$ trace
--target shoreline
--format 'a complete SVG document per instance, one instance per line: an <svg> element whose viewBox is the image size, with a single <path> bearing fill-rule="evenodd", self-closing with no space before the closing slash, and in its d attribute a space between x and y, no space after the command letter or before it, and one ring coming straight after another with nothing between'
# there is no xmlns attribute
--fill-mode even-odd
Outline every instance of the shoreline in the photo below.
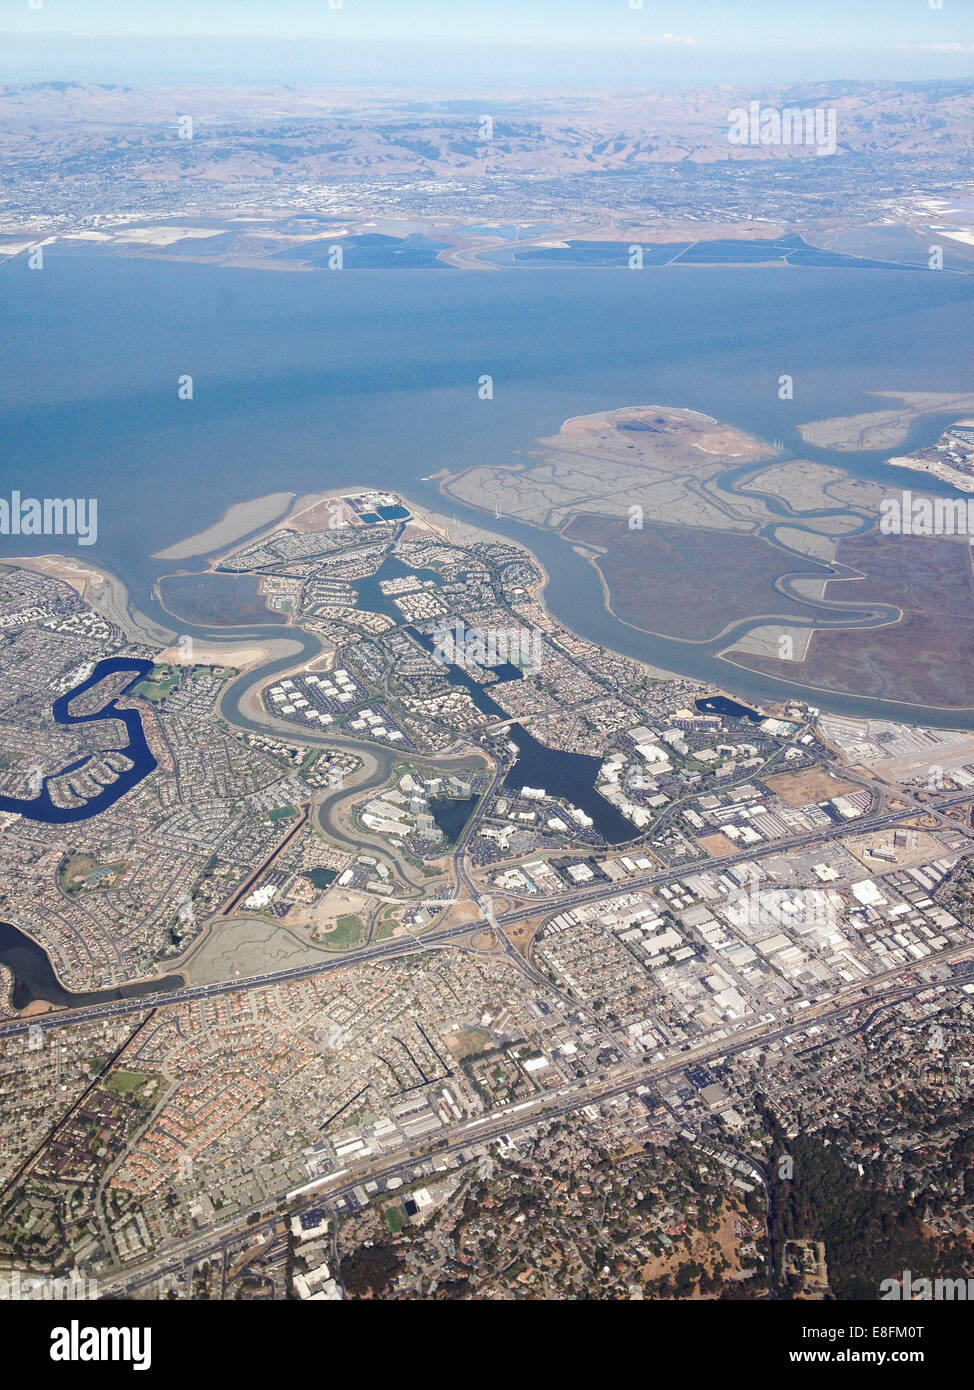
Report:
<svg viewBox="0 0 974 1390"><path fill-rule="evenodd" d="M202 557L227 547L270 524L287 512L295 497L293 491L268 494L228 506L220 519L204 530L151 554L151 559L174 560Z"/></svg>
<svg viewBox="0 0 974 1390"><path fill-rule="evenodd" d="M922 473L947 483L959 491L974 494L974 475L961 473L950 465L933 461L929 463L907 456L892 457L887 460L888 465Z"/></svg>
<svg viewBox="0 0 974 1390"><path fill-rule="evenodd" d="M255 673L251 687L241 699L242 712L272 735L294 737L295 731L267 724L259 698L262 668L293 658L286 668L287 673L331 664L334 650L316 637L317 650L309 657L306 639L310 634L290 617L273 635L239 635L245 624L228 627L226 643L213 636L195 640L187 653L175 645L176 633L162 628L137 612L133 618L128 611L126 586L115 575L67 556L52 555L6 559L4 563L47 574L70 584L93 607L105 608L132 639L156 648L160 662L177 665L205 662L235 668L240 676ZM632 664L653 680L686 680L701 692L718 691L718 678L706 680L664 667L584 635L553 614L544 599L552 576L531 545L473 522L459 520L414 501L407 493L394 489L411 514L405 524L415 521L449 544L465 545L476 541L511 546L523 552L541 576L527 592L527 601L539 604L551 626L594 648L600 648ZM876 713L862 716L909 723L906 713L882 712L882 699L815 686L781 677L771 678L792 688L762 700L719 684L719 692L736 701L773 709L794 700L820 707L819 700L852 698L881 706ZM297 520L329 500L363 491L363 484L351 485L293 497L290 509L271 520L257 534L245 533L249 544L255 544ZM925 713L961 720L974 714L974 707L929 706L897 701L921 724ZM604 610L634 632L650 637L654 634L613 614L611 599L594 554L580 555L599 575ZM444 500L451 498L446 486L460 475L443 468L425 479L436 483ZM731 659L731 647L716 651L713 659L749 678L752 669ZM203 573L213 573L237 543L235 539L207 557ZM301 730L304 742L320 746L337 740L309 737L310 730ZM517 523L547 533L537 522ZM686 407L680 413L711 419ZM221 694L216 713L223 717ZM286 672L283 666L272 674L277 677ZM489 510L464 502L472 510ZM687 645L705 646L707 639Z"/></svg>
<svg viewBox="0 0 974 1390"><path fill-rule="evenodd" d="M3 557L2 564L23 569L61 581L76 591L84 602L122 629L128 639L137 645L156 646L169 643L178 636L175 631L164 627L148 617L132 604L127 586L119 576L90 562L80 562L67 555L52 552L44 555L24 557Z"/></svg>

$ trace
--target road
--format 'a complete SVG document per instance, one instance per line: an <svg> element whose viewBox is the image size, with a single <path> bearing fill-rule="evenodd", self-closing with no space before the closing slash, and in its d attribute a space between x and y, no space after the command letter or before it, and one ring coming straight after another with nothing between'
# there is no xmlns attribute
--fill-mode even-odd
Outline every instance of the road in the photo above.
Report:
<svg viewBox="0 0 974 1390"><path fill-rule="evenodd" d="M310 804L301 804L299 818L257 868L233 894L220 911L221 916L229 916L237 906L250 892L254 886L307 823L310 815Z"/></svg>
<svg viewBox="0 0 974 1390"><path fill-rule="evenodd" d="M651 1085L690 1067L732 1057L757 1045L765 1046L787 1038L813 1023L825 1028L871 1003L875 1012L930 989L930 982L922 981L907 985L895 983L865 999L863 986L855 986L856 997L838 1004L834 1001L810 1008L800 1020L776 1027L752 1028L730 1038L700 1045L661 1061L655 1058L612 1075L567 1086L477 1120L467 1120L436 1135L435 1154L455 1154L567 1114L632 1090L637 1085ZM281 1220L278 1212L246 1228L247 1217L262 1216L270 1204L275 1206L289 1194L281 1193L203 1234L196 1234L99 1281L100 1294L131 1292L167 1272L180 1269L240 1239L245 1230L249 1235ZM293 1191L294 1201L307 1194L308 1203L319 1204L349 1197L361 1183L411 1176L409 1169L430 1154L430 1135L416 1143L360 1165L351 1176L346 1169ZM967 963L941 987L958 988L974 981L974 963Z"/></svg>
<svg viewBox="0 0 974 1390"><path fill-rule="evenodd" d="M373 962L413 955L419 950L446 946L470 933L478 924L468 922L458 926L435 927L419 937L395 938L321 961L254 976L239 978L172 992L38 1015L28 1020L16 1019L0 1024L0 1037L16 1035L39 1023L46 1029L140 1012L146 1008L233 993ZM677 868L642 873L616 883L609 882L534 901L523 907L498 915L495 920L501 929L543 915L555 915L629 892L659 886L690 873L712 872L778 855L792 849L889 827L918 814L916 806L889 812L798 834L728 855ZM932 813L970 802L970 791L934 799L923 809ZM463 836L454 854L461 881L473 897L477 891L462 863ZM951 822L953 829L966 829Z"/></svg>
<svg viewBox="0 0 974 1390"><path fill-rule="evenodd" d="M125 1040L107 1059L100 1067L92 1080L58 1118L0 1191L0 1203L22 1177L26 1176L53 1138L77 1111L87 1097L99 1084L141 1034L154 1016L156 1010L151 1008L145 1018L141 1019Z"/></svg>

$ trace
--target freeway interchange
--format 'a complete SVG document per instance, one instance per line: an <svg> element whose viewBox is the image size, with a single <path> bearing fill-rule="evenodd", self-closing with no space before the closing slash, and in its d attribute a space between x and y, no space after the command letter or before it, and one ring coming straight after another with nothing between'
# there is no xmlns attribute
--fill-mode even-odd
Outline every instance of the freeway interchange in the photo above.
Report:
<svg viewBox="0 0 974 1390"><path fill-rule="evenodd" d="M491 921L432 926L419 936L392 939L318 961L258 975L230 979L171 992L144 995L81 1008L57 1010L28 1019L15 1019L0 1023L0 1037L18 1035L39 1024L46 1030L75 1023L138 1013L167 1004L180 1004L230 993L234 993L413 954L430 949L459 945L479 926L497 926L503 939L503 928L631 892L666 884L688 872L714 872L775 855L810 844L890 827L922 809L912 805L902 810L886 812L780 839L736 853L676 869L643 872L620 883L601 884L546 898L495 916ZM970 802L970 791L930 799L922 808L923 813L941 817L946 810ZM459 880L476 899L476 892L463 863L463 846L473 826L469 823L465 834L455 851L454 862ZM505 942L507 955L524 965L523 959ZM954 829L963 829L956 821L949 822Z"/></svg>
<svg viewBox="0 0 974 1390"><path fill-rule="evenodd" d="M813 844L888 828L920 813L971 836L970 828L946 814L970 801L970 792L940 796L856 818L683 867L647 871L620 882L603 883L534 901L522 901L495 915L470 877L464 853L477 821L472 816L452 853L458 894L422 934L409 934L309 963L256 975L10 1020L0 1022L0 1037L17 1036L39 1026L45 1030L127 1015L142 1015L140 1026L160 1009L436 950L472 950L471 935L489 925L495 932L500 953L544 991L561 992L510 944L504 929L618 896L667 884L689 872L716 872ZM464 1118L438 1134L435 1153L457 1155L643 1086L650 1086L690 1066L710 1063L807 1033L811 1025L849 1037L866 1029L881 1011L931 988L956 990L974 987L974 948L967 944L926 957L923 966L951 966L953 974L935 981L918 978L911 967L901 965L825 997L805 999L788 1019L765 1017L758 1023L636 1062L616 1063L597 1073L478 1118ZM430 1154L429 1141L420 1140L309 1182L305 1186L265 1197L261 1203L206 1231L167 1245L101 1281L105 1293L132 1291L169 1271L186 1267L201 1258L279 1222L281 1203L332 1202L349 1197L362 1183L405 1176ZM481 920L450 925L449 907L473 900L481 906ZM29 1157L30 1164L72 1113L70 1106ZM802 1049L828 1045L837 1034Z"/></svg>

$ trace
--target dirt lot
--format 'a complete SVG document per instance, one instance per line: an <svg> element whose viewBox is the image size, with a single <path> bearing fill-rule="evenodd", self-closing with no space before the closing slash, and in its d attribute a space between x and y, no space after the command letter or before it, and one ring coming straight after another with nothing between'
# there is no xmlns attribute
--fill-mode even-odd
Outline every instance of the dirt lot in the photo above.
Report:
<svg viewBox="0 0 974 1390"><path fill-rule="evenodd" d="M851 837L844 842L844 847L866 867L874 873L890 872L895 868L911 867L929 862L942 851L942 846L935 836L921 832L915 832L915 843L912 843L914 836L904 829L901 833L904 839L909 838L910 843L896 844L893 830L863 836ZM884 855L893 854L895 859L877 858L870 850L878 850Z"/></svg>
<svg viewBox="0 0 974 1390"><path fill-rule="evenodd" d="M530 958L530 947L543 921L552 914L546 913L505 929L505 934L511 945L516 951L526 959Z"/></svg>
<svg viewBox="0 0 974 1390"><path fill-rule="evenodd" d="M720 858L735 853L739 847L735 845L730 839L721 833L717 833L698 837L700 843L713 858Z"/></svg>
<svg viewBox="0 0 974 1390"><path fill-rule="evenodd" d="M368 921L374 909L374 900L360 893L332 885L314 905L297 904L287 914L288 927L316 928L320 931L333 927L340 917L356 916Z"/></svg>
<svg viewBox="0 0 974 1390"><path fill-rule="evenodd" d="M810 769L773 775L764 779L765 785L789 807L796 808L828 800L837 796L860 790L858 785L829 775L823 767L817 766Z"/></svg>

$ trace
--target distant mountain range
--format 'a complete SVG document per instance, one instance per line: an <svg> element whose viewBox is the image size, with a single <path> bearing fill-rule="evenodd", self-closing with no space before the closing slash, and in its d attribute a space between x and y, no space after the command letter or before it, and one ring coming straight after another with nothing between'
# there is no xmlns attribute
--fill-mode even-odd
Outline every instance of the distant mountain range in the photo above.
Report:
<svg viewBox="0 0 974 1390"><path fill-rule="evenodd" d="M425 97L413 92L295 88L154 88L52 83L0 87L0 161L7 185L21 177L78 181L110 172L117 180L168 181L184 177L229 183L236 179L443 178L465 175L558 175L636 171L649 164L761 161L817 157L813 146L731 143L729 113L740 109L827 108L835 111L835 154L951 162L970 156L974 121L974 82L901 84L841 82L751 90L728 86L689 90L489 91Z"/></svg>

